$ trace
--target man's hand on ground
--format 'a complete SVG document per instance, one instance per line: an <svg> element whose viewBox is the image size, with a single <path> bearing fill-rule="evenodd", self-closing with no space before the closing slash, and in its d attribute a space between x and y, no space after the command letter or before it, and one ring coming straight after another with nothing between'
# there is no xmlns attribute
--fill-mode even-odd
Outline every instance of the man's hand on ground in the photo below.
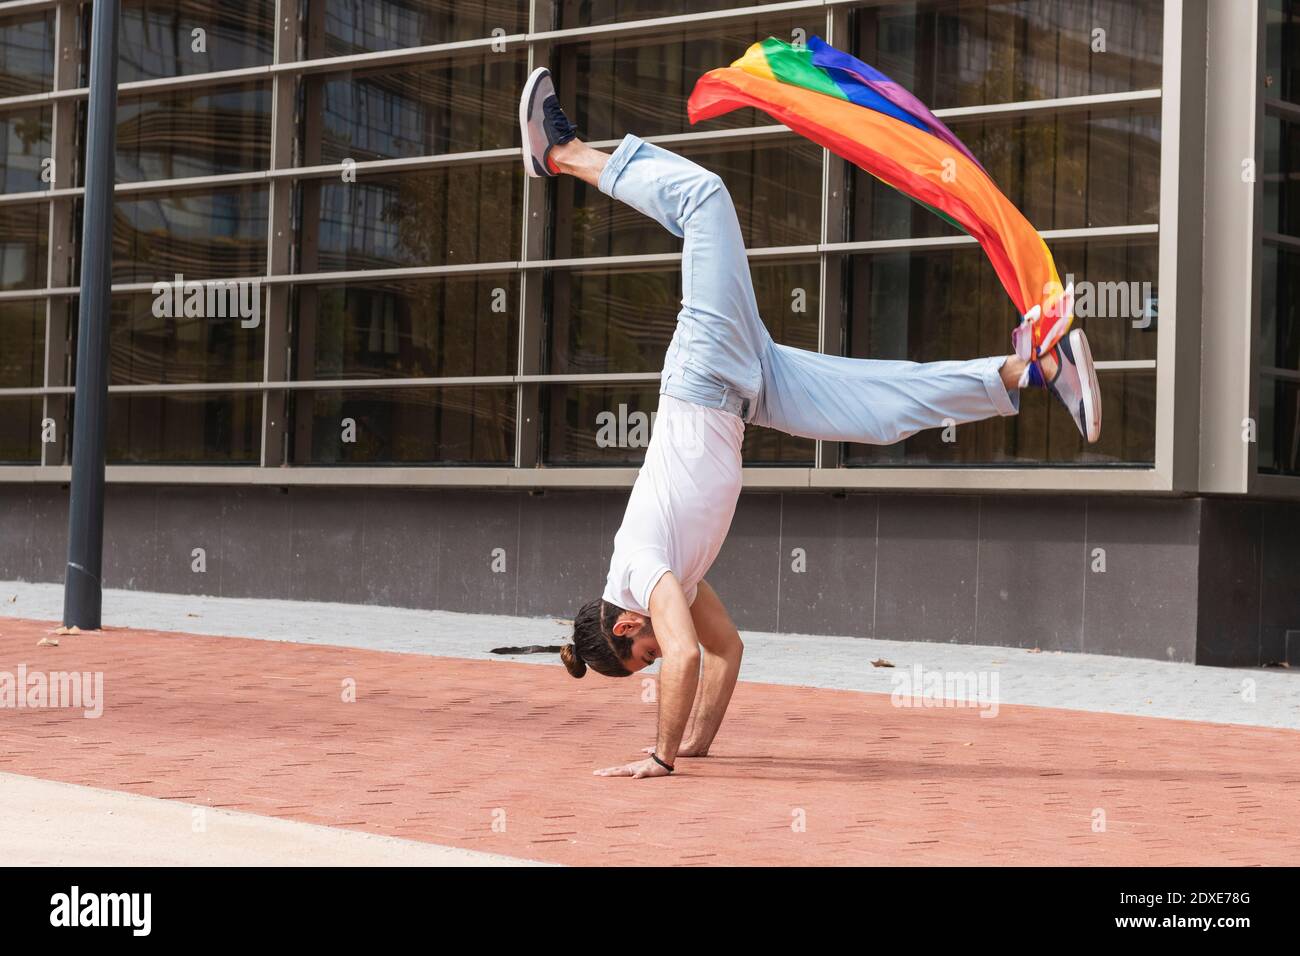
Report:
<svg viewBox="0 0 1300 956"><path fill-rule="evenodd" d="M603 776L625 776L637 778L666 776L671 772L651 758L638 762L594 771L594 775Z"/></svg>
<svg viewBox="0 0 1300 956"><path fill-rule="evenodd" d="M702 747L685 742L679 747L676 757L704 757L708 755L708 747ZM642 748L641 752L649 754L654 753L656 749L653 745L648 747Z"/></svg>

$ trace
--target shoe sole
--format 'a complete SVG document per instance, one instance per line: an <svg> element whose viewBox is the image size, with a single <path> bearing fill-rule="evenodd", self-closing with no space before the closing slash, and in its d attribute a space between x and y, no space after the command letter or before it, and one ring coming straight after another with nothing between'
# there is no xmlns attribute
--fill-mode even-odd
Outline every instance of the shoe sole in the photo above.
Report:
<svg viewBox="0 0 1300 956"><path fill-rule="evenodd" d="M1097 442L1100 436L1102 411L1100 391L1095 367L1088 342L1081 328L1069 333L1068 338L1077 369L1080 373L1081 402L1085 426L1085 437L1089 444Z"/></svg>
<svg viewBox="0 0 1300 956"><path fill-rule="evenodd" d="M543 178L547 174L537 171L538 161L531 151L531 138L529 132L529 119L533 105L532 100L538 84L543 77L550 75L547 67L538 67L531 74L525 84L520 98L519 115L521 134L521 156L526 174L533 178Z"/></svg>

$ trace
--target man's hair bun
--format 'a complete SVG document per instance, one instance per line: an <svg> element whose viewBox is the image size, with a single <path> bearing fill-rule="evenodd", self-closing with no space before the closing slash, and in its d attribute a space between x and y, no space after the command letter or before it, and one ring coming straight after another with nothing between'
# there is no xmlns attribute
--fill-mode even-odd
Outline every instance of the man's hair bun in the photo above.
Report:
<svg viewBox="0 0 1300 956"><path fill-rule="evenodd" d="M571 676L575 678L583 678L588 668L575 644L567 644L561 647L560 654L561 658Z"/></svg>

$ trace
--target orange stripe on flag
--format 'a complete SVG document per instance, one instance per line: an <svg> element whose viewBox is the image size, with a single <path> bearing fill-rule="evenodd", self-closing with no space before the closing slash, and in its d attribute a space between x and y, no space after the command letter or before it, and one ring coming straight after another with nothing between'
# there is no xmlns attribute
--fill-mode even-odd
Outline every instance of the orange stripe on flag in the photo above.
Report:
<svg viewBox="0 0 1300 956"><path fill-rule="evenodd" d="M1060 289L1059 279L1050 252L1035 229L977 165L955 148L931 134L879 112L800 87L758 77L740 69L729 67L712 70L698 81L688 103L688 115L692 124L746 106L755 106L802 135L854 163L892 187L951 216L981 244L1007 292L1022 315L1044 301L1049 289Z"/></svg>

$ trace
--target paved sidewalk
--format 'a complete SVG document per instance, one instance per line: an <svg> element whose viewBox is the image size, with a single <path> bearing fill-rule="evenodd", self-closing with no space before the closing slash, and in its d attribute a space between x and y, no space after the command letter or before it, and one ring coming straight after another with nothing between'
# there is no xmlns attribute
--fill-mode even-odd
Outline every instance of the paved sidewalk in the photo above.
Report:
<svg viewBox="0 0 1300 956"><path fill-rule="evenodd" d="M1029 652L1023 649L745 632L746 652L742 680L891 694L919 665L926 672L996 676L999 702L1087 711L1300 729L1300 673L1282 669L1235 669L1093 655ZM222 598L110 590L103 595L105 624L201 634L226 635L482 660L502 658L487 652L494 646L563 643L570 630L552 620L337 604ZM0 615L57 621L62 615L62 585L0 582ZM529 665L559 666L554 655L514 658ZM884 658L895 668L871 667L871 661Z"/></svg>
<svg viewBox="0 0 1300 956"><path fill-rule="evenodd" d="M642 781L593 777L591 769L633 759L654 734L656 707L642 680L573 680L559 667L129 629L62 637L58 647L36 646L53 624L0 618L0 672L103 672L103 713L95 720L70 707L0 710L0 772L99 787L168 800L521 858L572 864L1289 864L1300 854L1300 778L1293 757L1300 739L1296 731L1007 705L989 720L980 707L894 707L886 694L757 683L741 683L713 757L685 761L678 776Z"/></svg>

